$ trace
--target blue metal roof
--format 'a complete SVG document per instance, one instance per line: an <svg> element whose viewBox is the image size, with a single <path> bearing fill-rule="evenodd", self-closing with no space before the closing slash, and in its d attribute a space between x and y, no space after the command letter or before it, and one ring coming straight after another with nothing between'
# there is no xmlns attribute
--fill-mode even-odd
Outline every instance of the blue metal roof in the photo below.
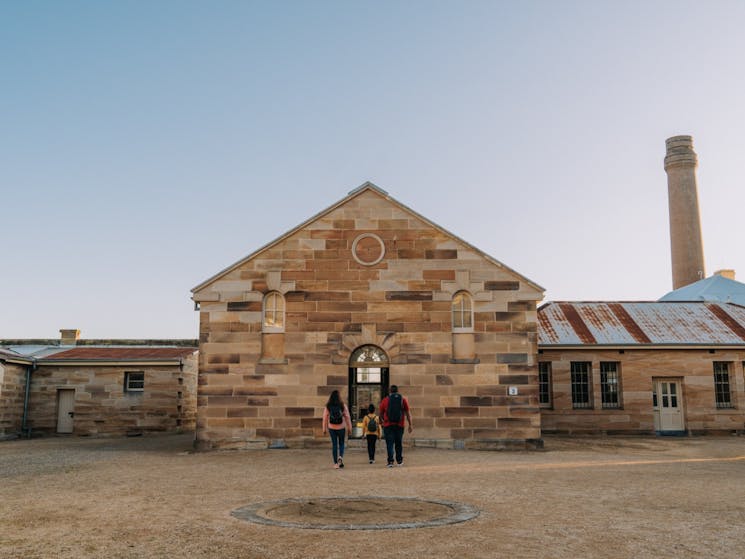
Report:
<svg viewBox="0 0 745 559"><path fill-rule="evenodd" d="M698 281L668 293L659 299L661 301L711 301L727 303L733 303L745 306L745 284L716 274L712 276Z"/></svg>

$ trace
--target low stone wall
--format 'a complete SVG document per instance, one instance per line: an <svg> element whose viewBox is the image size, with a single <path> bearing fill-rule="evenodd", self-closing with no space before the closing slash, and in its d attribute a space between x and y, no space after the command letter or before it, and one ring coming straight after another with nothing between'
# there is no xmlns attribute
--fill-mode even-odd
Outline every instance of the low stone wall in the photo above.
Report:
<svg viewBox="0 0 745 559"><path fill-rule="evenodd" d="M10 363L0 363L0 439L14 438L20 435L22 428L23 409L25 390L26 366Z"/></svg>

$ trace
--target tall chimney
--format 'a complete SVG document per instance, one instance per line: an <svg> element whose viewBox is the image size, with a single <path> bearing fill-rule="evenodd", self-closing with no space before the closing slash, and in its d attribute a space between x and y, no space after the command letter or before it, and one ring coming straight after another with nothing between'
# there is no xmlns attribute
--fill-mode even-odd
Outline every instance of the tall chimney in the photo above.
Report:
<svg viewBox="0 0 745 559"><path fill-rule="evenodd" d="M666 140L666 155L664 161L664 167L668 177L668 187L673 289L677 289L695 282L705 277L705 272L695 170L697 166L697 156L693 149L692 137L685 135L671 137Z"/></svg>

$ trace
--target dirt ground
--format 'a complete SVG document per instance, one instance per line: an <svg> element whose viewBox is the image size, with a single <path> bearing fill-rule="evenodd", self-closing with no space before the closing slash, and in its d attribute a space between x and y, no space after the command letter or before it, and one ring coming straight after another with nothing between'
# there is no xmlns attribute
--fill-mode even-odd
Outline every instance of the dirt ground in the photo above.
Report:
<svg viewBox="0 0 745 559"><path fill-rule="evenodd" d="M54 438L0 442L0 558L163 558L167 557L244 558L454 557L471 558L739 558L745 556L745 438L546 438L546 450L527 452L481 452L406 448L404 467L387 469L384 458L371 466L362 447L347 450L345 469L332 469L329 449L193 453L189 435L118 439ZM379 530L322 530L261 525L234 518L230 512L253 503L303 497L338 497L389 496L460 502L480 509L479 516L463 523L427 528Z"/></svg>

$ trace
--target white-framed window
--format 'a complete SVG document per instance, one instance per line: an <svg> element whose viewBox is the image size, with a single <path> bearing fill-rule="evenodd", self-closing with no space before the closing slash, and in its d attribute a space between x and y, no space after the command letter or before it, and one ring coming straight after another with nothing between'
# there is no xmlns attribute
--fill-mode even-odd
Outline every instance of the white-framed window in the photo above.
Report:
<svg viewBox="0 0 745 559"><path fill-rule="evenodd" d="M607 409L617 409L621 407L620 386L620 374L619 367L617 362L600 362L601 399L602 408Z"/></svg>
<svg viewBox="0 0 745 559"><path fill-rule="evenodd" d="M541 407L552 407L551 388L551 362L539 362L539 368L538 372L539 380L539 403Z"/></svg>
<svg viewBox="0 0 745 559"><path fill-rule="evenodd" d="M124 373L124 392L144 392L144 371L131 371Z"/></svg>
<svg viewBox="0 0 745 559"><path fill-rule="evenodd" d="M714 383L716 407L719 409L734 408L734 404L732 400L731 388L729 370L729 363L725 362L713 362Z"/></svg>
<svg viewBox="0 0 745 559"><path fill-rule="evenodd" d="M267 294L264 298L262 310L262 328L264 332L280 332L284 331L285 325L285 300L281 293L273 291Z"/></svg>
<svg viewBox="0 0 745 559"><path fill-rule="evenodd" d="M453 297L451 305L452 317L452 325L453 331L468 332L473 331L473 307L471 295L465 291L458 291Z"/></svg>
<svg viewBox="0 0 745 559"><path fill-rule="evenodd" d="M376 346L370 345L365 345L354 351L351 356L350 362L355 370L356 380L357 383L380 383L382 378L382 369L388 365L388 358L384 351Z"/></svg>
<svg viewBox="0 0 745 559"><path fill-rule="evenodd" d="M571 362L570 366L571 376L572 402L574 409L592 409L591 394L591 375L590 377L591 366L591 362Z"/></svg>

